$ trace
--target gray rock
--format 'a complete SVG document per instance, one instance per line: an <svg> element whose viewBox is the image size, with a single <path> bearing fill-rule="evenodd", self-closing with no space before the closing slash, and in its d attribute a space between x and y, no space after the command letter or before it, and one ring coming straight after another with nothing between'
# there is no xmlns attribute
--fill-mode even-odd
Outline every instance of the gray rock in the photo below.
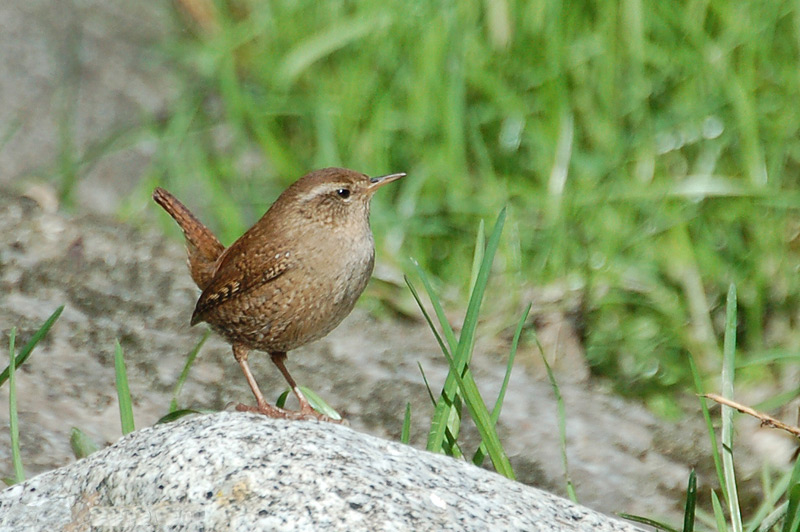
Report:
<svg viewBox="0 0 800 532"><path fill-rule="evenodd" d="M116 531L157 529L165 530L537 530L636 531L635 527L537 489L513 481L463 462L325 423L272 420L257 414L226 413L198 416L138 431L82 461L41 475L0 493L0 530L112 528Z"/></svg>

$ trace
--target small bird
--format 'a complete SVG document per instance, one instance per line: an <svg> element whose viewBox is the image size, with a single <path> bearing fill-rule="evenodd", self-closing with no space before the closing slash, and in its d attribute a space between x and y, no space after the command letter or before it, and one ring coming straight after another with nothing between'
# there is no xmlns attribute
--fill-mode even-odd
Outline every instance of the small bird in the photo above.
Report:
<svg viewBox="0 0 800 532"><path fill-rule="evenodd" d="M276 418L331 420L313 409L285 367L287 352L324 337L350 313L367 284L374 266L374 242L369 223L370 200L377 189L406 175L398 173L372 178L356 171L340 168L325 168L308 173L286 189L257 223L227 248L175 197L161 187L154 189L153 198L180 226L185 236L191 277L202 291L191 318L191 326L204 321L231 343L234 357L239 364L256 399L256 407L239 404L236 410L257 412ZM248 365L248 355L251 350L267 351L300 402L300 410L296 412L276 407L265 400Z"/></svg>

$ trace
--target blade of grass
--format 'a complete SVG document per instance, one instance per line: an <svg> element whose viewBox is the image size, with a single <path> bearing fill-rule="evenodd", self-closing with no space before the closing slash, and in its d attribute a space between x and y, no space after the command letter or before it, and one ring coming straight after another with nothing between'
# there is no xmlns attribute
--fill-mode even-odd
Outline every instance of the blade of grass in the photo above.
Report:
<svg viewBox="0 0 800 532"><path fill-rule="evenodd" d="M443 308L440 303L438 297L431 298L431 294L436 294L426 274L417 261L412 258L411 261L415 268L426 292L429 297L435 313L445 336L450 353L456 349L458 341L453 330L448 321Z"/></svg>
<svg viewBox="0 0 800 532"><path fill-rule="evenodd" d="M513 480L515 477L509 461L500 441L487 409L471 373L467 366L463 378L460 374L453 357L447 356L448 362L457 385L462 391L469 412L483 441L486 445L488 453L495 469L499 473Z"/></svg>
<svg viewBox="0 0 800 532"><path fill-rule="evenodd" d="M444 385L440 400L437 405L431 425L428 441L428 449L437 449L441 447L446 426L445 422L450 416L450 411L453 407L453 400L456 396L458 388L457 382L468 363L472 352L479 313L494 257L497 250L506 216L506 207L499 214L491 235L487 243L484 255L468 305L466 314L453 358L447 355L448 361L453 360L453 364ZM491 456L492 450L489 446L490 456L493 461L503 462L504 451L501 455ZM489 423L489 417L487 412L486 427L496 436L494 429ZM433 300L437 298L431 289L428 294ZM472 408L479 408L478 403L473 403ZM429 285L423 281L427 291ZM481 399L480 404L486 409ZM436 302L433 307L440 306ZM466 393L463 387L462 392Z"/></svg>
<svg viewBox="0 0 800 532"><path fill-rule="evenodd" d="M765 465L761 470L762 482L762 500L758 509L752 513L748 523L745 524L745 532L754 532L757 530L768 530L772 527L764 527L764 523L773 518L775 513L775 508L782 505L784 514L786 510L786 504L778 505L778 502L787 492L790 482L792 471L785 472L776 482L773 478L774 472L769 465Z"/></svg>
<svg viewBox="0 0 800 532"><path fill-rule="evenodd" d="M411 412L411 406L410 402L407 402L405 412L401 434L400 442L405 444L409 444L410 438Z"/></svg>
<svg viewBox="0 0 800 532"><path fill-rule="evenodd" d="M405 281L424 317L430 329L433 333L442 351L447 351L449 354L449 350L435 326L430 316L424 306L416 289L407 276L403 276ZM435 405L435 398L434 403Z"/></svg>
<svg viewBox="0 0 800 532"><path fill-rule="evenodd" d="M303 386L299 386L300 389L314 409L334 420L340 420L342 419L341 415L322 398L322 397L312 390Z"/></svg>
<svg viewBox="0 0 800 532"><path fill-rule="evenodd" d="M741 512L739 506L733 457L734 409L722 404L721 409L722 421L722 454L723 466L728 495L728 506L733 532L742 532ZM726 310L726 324L723 348L722 383L722 395L729 399L733 399L733 385L735 362L735 353L736 345L735 341L737 312L737 298L735 285L731 284L728 291Z"/></svg>
<svg viewBox="0 0 800 532"><path fill-rule="evenodd" d="M800 528L800 485L794 484L789 491L787 511L784 520L784 525L781 532L797 532Z"/></svg>
<svg viewBox="0 0 800 532"><path fill-rule="evenodd" d="M423 369L422 365L418 361L418 367L420 371L422 378L430 399L433 405L436 406L436 400L433 393Z"/></svg>
<svg viewBox="0 0 800 532"><path fill-rule="evenodd" d="M470 294L474 289L480 267L483 260L486 245L485 240L485 225L483 219L480 219L474 251L469 288Z"/></svg>
<svg viewBox="0 0 800 532"><path fill-rule="evenodd" d="M574 502L578 502L576 492L569 473L568 458L566 450L567 446L566 433L566 418L565 405L558 384L551 367L547 360L542 346L537 337L534 338L544 364L548 378L554 393L557 402L558 422L560 449L564 471L567 492L570 499Z"/></svg>
<svg viewBox="0 0 800 532"><path fill-rule="evenodd" d="M120 413L121 428L123 436L135 430L131 399L126 370L121 346L117 340L115 346L115 370L117 394Z"/></svg>
<svg viewBox="0 0 800 532"><path fill-rule="evenodd" d="M343 20L327 29L312 35L305 39L287 53L278 70L279 79L288 86L292 85L298 77L316 62L350 43L361 39L370 33L377 31L388 23L390 19L383 15L379 14L374 16L364 17L354 17L348 20Z"/></svg>
<svg viewBox="0 0 800 532"><path fill-rule="evenodd" d="M662 530L666 532L678 532L678 530L662 522L649 518L641 516L631 514L623 513L618 514L621 518L656 528L658 530Z"/></svg>
<svg viewBox="0 0 800 532"><path fill-rule="evenodd" d="M459 416L455 417L451 416L445 429L445 437L438 449L428 447L428 450L434 452L442 452L449 456L462 456L461 450L457 445L457 439L456 435L460 429L460 399L458 397L454 399L458 406L455 410L459 413ZM418 293L408 277L404 276L406 283L419 307L422 312L442 351L450 354L448 350L425 308L424 307ZM423 377L424 382L434 407L436 408L437 403L421 366L418 364Z"/></svg>
<svg viewBox="0 0 800 532"><path fill-rule="evenodd" d="M16 367L20 367L25 362L32 352L34 348L38 343L47 333L61 314L64 309L63 305L56 309L53 313L36 332L28 343L21 349L14 362ZM6 367L4 371L0 375L0 387L9 377L9 367Z"/></svg>
<svg viewBox="0 0 800 532"><path fill-rule="evenodd" d="M16 328L12 328L10 333L9 342L9 371L8 375L9 385L9 420L12 456L12 462L14 473L13 480L16 484L25 480L20 450L18 419L15 373L16 367L15 347Z"/></svg>
<svg viewBox="0 0 800 532"><path fill-rule="evenodd" d="M789 502L785 501L761 521L758 525L758 532L767 532L773 529L778 522L786 515Z"/></svg>
<svg viewBox="0 0 800 532"><path fill-rule="evenodd" d="M529 303L522 315L517 325L512 341L504 377L499 393L491 414L491 419L492 423L495 427L499 418L504 400L517 350L520 337L533 303ZM486 456L486 447L482 442L472 459L475 465L481 466Z"/></svg>
<svg viewBox="0 0 800 532"><path fill-rule="evenodd" d="M314 391L304 386L299 386L300 390L315 410L327 416L332 419L341 420L341 415ZM276 406L283 409L290 393L291 393L291 389L287 387L280 395L276 401Z"/></svg>
<svg viewBox="0 0 800 532"><path fill-rule="evenodd" d="M793 467L789 482L789 486L792 487L796 485L800 484L800 458L797 458Z"/></svg>
<svg viewBox="0 0 800 532"><path fill-rule="evenodd" d="M787 498L788 502L782 532L795 532L800 529L800 457L795 462L787 492Z"/></svg>
<svg viewBox="0 0 800 532"><path fill-rule="evenodd" d="M446 429L445 434L445 439L441 450L448 456L463 456L463 453L452 433L449 429ZM428 380L420 363L418 361L418 366L422 376L424 384L432 404L436 408L436 399L434 396Z"/></svg>
<svg viewBox="0 0 800 532"><path fill-rule="evenodd" d="M429 436L426 448L432 452L440 452L452 456L461 456L460 449L453 445L456 441L460 431L462 406L460 394L456 391L447 396L443 391L439 401L434 400L435 411L429 432ZM440 302L425 274L420 267L419 274L431 302L447 338L450 350L444 343L425 308L416 290L406 277L406 281L416 301L445 356L450 357L452 347L457 344L454 334L446 319Z"/></svg>
<svg viewBox="0 0 800 532"><path fill-rule="evenodd" d="M723 495L723 499L727 500L727 491L725 487L724 475L718 442L710 413L704 396L705 392L700 375L693 357L690 353L688 358L697 394L699 398L711 445L712 455L720 487Z"/></svg>
<svg viewBox="0 0 800 532"><path fill-rule="evenodd" d="M697 490L696 474L693 468L690 473L687 489L684 516L683 532L693 532L694 528L696 508Z"/></svg>
<svg viewBox="0 0 800 532"><path fill-rule="evenodd" d="M70 439L70 445L76 459L81 459L86 457L95 452L99 449L98 445L87 435L77 427L73 427L71 430Z"/></svg>
<svg viewBox="0 0 800 532"><path fill-rule="evenodd" d="M778 394L753 405L754 410L765 411L775 410L785 405L800 395L800 387L798 387Z"/></svg>
<svg viewBox="0 0 800 532"><path fill-rule="evenodd" d="M724 511L717 495L713 489L711 492L712 500L712 505L717 526L717 532L726 532L729 530L725 519Z"/></svg>
<svg viewBox="0 0 800 532"><path fill-rule="evenodd" d="M789 486L789 482L792 475L792 471L787 471L776 480L774 480L775 473L768 463L760 470L762 490L761 504L755 512L751 512L749 522L745 523L745 532L754 532L759 529L763 528L763 523L773 515L780 499L786 494Z"/></svg>
<svg viewBox="0 0 800 532"><path fill-rule="evenodd" d="M189 354L182 371L176 383L169 409L169 413L173 413L179 409L178 404L178 398L189 373L190 369L200 350L210 334L210 330L206 330L199 342L196 345Z"/></svg>
<svg viewBox="0 0 800 532"><path fill-rule="evenodd" d="M160 418L155 424L159 424L168 423L176 420L188 415L195 414L211 413L211 411L204 410L186 409L180 409L168 413Z"/></svg>
<svg viewBox="0 0 800 532"><path fill-rule="evenodd" d="M467 367L474 343L479 314L494 259L499 243L506 217L506 208L503 208L499 214L491 235L487 244L483 259L470 297L465 318L459 338L458 346L455 353L455 359L458 368Z"/></svg>

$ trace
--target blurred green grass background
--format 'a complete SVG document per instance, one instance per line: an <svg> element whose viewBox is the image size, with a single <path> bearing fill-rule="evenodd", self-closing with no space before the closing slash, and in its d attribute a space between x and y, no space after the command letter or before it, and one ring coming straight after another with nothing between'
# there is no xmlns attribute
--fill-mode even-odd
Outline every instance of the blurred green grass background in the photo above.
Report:
<svg viewBox="0 0 800 532"><path fill-rule="evenodd" d="M732 281L740 289L739 360L767 360L751 372L759 379L776 379L782 364L798 362L798 275L800 116L800 5L785 1L684 0L675 2L558 0L410 1L241 1L217 2L205 25L184 16L186 28L161 50L181 83L173 109L147 125L159 146L141 197L157 184L199 199L201 216L229 243L257 219L286 185L313 168L341 165L374 175L405 170L410 176L375 197L372 217L381 259L407 271L407 257L413 256L446 284L466 292L476 225L509 204L509 221L496 266L503 280L488 297L521 307L521 296L529 286L562 285L581 291L581 335L592 371L611 378L621 393L644 396L655 406L692 381L686 355L691 352L704 370L715 375L720 364L725 292Z"/></svg>

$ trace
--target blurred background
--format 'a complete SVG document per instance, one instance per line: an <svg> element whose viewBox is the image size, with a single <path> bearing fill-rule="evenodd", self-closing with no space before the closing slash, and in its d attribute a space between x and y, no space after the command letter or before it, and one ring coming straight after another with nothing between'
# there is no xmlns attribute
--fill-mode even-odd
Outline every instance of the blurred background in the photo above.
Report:
<svg viewBox="0 0 800 532"><path fill-rule="evenodd" d="M313 168L342 165L373 175L404 171L410 176L375 196L372 219L381 264L367 304L376 314L411 314L402 280L412 256L434 275L454 308L464 307L478 222L492 223L502 207L509 206L509 218L497 260L486 313L508 328L533 291L547 289L552 306L570 300L566 313L591 373L624 395L639 397L661 416L680 417L680 394L693 392L687 356L691 353L711 384L719 373L725 294L731 282L739 288L739 384L753 387L763 409L784 405L798 396L800 228L798 174L800 167L800 7L793 1L686 0L677 2L615 1L293 1L55 2L37 0L0 5L0 180L46 203L79 212L111 213L137 224L162 223L165 231L177 232L148 200L154 185L165 186L190 205L227 245L258 219L285 186Z"/></svg>

